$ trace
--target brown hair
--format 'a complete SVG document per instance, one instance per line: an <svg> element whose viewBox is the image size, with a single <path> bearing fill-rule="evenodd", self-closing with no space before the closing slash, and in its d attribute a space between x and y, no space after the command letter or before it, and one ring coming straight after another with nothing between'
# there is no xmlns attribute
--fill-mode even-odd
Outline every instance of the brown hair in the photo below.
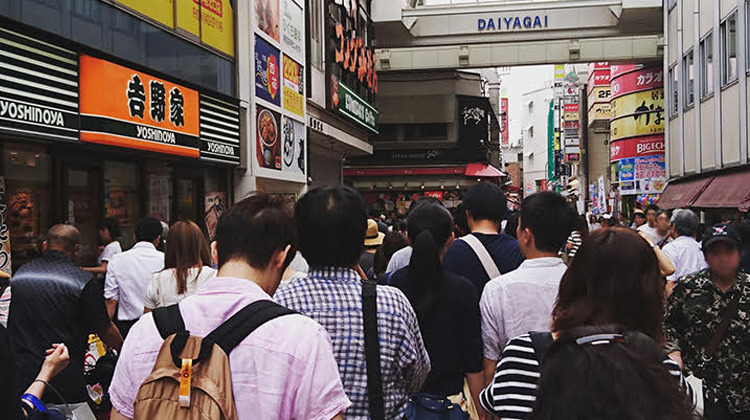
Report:
<svg viewBox="0 0 750 420"><path fill-rule="evenodd" d="M646 241L633 231L621 227L595 231L583 243L561 281L557 300L553 313L552 331L559 332L587 325L619 324L628 330L639 331L648 335L658 343L663 343L664 287L655 253Z"/></svg>
<svg viewBox="0 0 750 420"><path fill-rule="evenodd" d="M184 294L187 289L187 281L188 271L194 267L211 266L211 260L209 247L205 237L200 228L194 222L182 220L173 224L168 233L165 251L165 269L175 269L177 282L177 290L178 294Z"/></svg>

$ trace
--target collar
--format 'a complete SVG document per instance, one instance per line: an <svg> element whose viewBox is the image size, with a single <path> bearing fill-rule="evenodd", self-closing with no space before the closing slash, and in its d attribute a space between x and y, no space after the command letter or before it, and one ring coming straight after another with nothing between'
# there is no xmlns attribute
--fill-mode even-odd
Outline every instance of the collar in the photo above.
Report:
<svg viewBox="0 0 750 420"><path fill-rule="evenodd" d="M233 277L216 277L204 283L196 292L196 295L234 294L257 296L259 298L272 299L258 284L251 280Z"/></svg>
<svg viewBox="0 0 750 420"><path fill-rule="evenodd" d="M354 282L359 283L362 279L356 271L349 268L339 267L321 267L317 268L311 268L308 273L308 277L314 279L336 280L345 283L350 283Z"/></svg>
<svg viewBox="0 0 750 420"><path fill-rule="evenodd" d="M60 251L56 250L47 250L41 255L46 258L57 259L65 260L69 262L71 262L70 257L64 253Z"/></svg>
<svg viewBox="0 0 750 420"><path fill-rule="evenodd" d="M556 257L540 257L542 258L528 259L524 260L519 267L519 269L542 268L555 267L560 265L564 265L563 259Z"/></svg>
<svg viewBox="0 0 750 420"><path fill-rule="evenodd" d="M687 236L680 236L674 239L673 238L673 242L683 242L698 243L693 237Z"/></svg>
<svg viewBox="0 0 750 420"><path fill-rule="evenodd" d="M138 242L130 249L147 249L155 251L157 251L155 246L152 243L144 241L140 241L142 242Z"/></svg>

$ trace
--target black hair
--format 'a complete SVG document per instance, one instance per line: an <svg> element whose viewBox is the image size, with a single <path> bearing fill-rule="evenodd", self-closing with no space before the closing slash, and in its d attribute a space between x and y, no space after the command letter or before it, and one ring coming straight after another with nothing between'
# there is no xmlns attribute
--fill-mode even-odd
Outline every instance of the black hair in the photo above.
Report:
<svg viewBox="0 0 750 420"><path fill-rule="evenodd" d="M412 243L413 251L408 269L408 273L411 289L410 300L420 323L428 318L435 305L437 292L443 283L444 275L440 254L441 250L453 233L453 221L449 212L442 206L431 204L424 204L419 206L410 213L407 223L409 237Z"/></svg>
<svg viewBox="0 0 750 420"><path fill-rule="evenodd" d="M549 191L545 191L530 195L522 201L520 213L520 229L530 229L534 237L536 248L541 251L550 252L558 252L565 244L577 221L577 215L573 207L562 195Z"/></svg>
<svg viewBox="0 0 750 420"><path fill-rule="evenodd" d="M109 233L112 239L115 240L122 235L120 225L118 220L114 218L106 218L104 221L103 229L106 229Z"/></svg>
<svg viewBox="0 0 750 420"><path fill-rule="evenodd" d="M376 279L385 273L389 262L394 253L399 250L408 246L408 243L405 237L401 233L393 231L386 234L383 240L382 246L378 247L373 259L373 269Z"/></svg>
<svg viewBox="0 0 750 420"><path fill-rule="evenodd" d="M644 212L647 215L650 210L653 210L657 212L657 216L660 210L660 209L657 205L653 204L651 204L647 206Z"/></svg>
<svg viewBox="0 0 750 420"><path fill-rule="evenodd" d="M470 229L468 225L468 221L466 215L465 207L463 203L461 203L450 212L454 220L456 236L459 237L466 235L470 233Z"/></svg>
<svg viewBox="0 0 750 420"><path fill-rule="evenodd" d="M693 418L691 403L686 392L679 386L679 380L672 375L664 364L665 355L660 346L651 338L640 332L628 331L616 326L584 326L561 333L544 357L538 387L537 399L531 420L572 420L595 419L620 420L645 419L680 420ZM586 343L578 344L575 340L600 334L615 334L620 336L608 341L600 340L596 344Z"/></svg>
<svg viewBox="0 0 750 420"><path fill-rule="evenodd" d="M507 222L504 230L505 234L517 240L517 230L519 223L519 212L514 212L508 216Z"/></svg>
<svg viewBox="0 0 750 420"><path fill-rule="evenodd" d="M163 234L163 228L161 223L158 219L151 217L143 217L137 224L135 228L135 236L137 242L153 242Z"/></svg>
<svg viewBox="0 0 750 420"><path fill-rule="evenodd" d="M265 269L271 261L274 253L291 245L284 268L290 263L295 254L295 241L294 222L292 212L293 202L288 198L261 193L257 193L233 205L220 216L217 226L215 237L219 267L232 260L240 260L257 269Z"/></svg>
<svg viewBox="0 0 750 420"><path fill-rule="evenodd" d="M589 231L588 221L587 221L585 216L581 215L577 215L574 230L580 234L582 239L587 238L590 232Z"/></svg>
<svg viewBox="0 0 750 420"><path fill-rule="evenodd" d="M380 220L380 218L382 214L379 210L375 209L371 209L369 212L369 216L372 218L374 218Z"/></svg>
<svg viewBox="0 0 750 420"><path fill-rule="evenodd" d="M311 267L350 267L357 263L363 250L367 224L363 199L357 191L348 186L328 186L311 190L300 199L295 208L295 215L300 252Z"/></svg>
<svg viewBox="0 0 750 420"><path fill-rule="evenodd" d="M507 211L507 200L504 193L500 187L494 184L487 182L483 182L474 185L470 188L466 196L463 201L465 208L474 220L489 220L500 223Z"/></svg>
<svg viewBox="0 0 750 420"><path fill-rule="evenodd" d="M434 197L430 196L421 196L414 200L410 204L408 211L410 213L415 209L421 205L429 203L438 205L443 206L443 203L438 199Z"/></svg>

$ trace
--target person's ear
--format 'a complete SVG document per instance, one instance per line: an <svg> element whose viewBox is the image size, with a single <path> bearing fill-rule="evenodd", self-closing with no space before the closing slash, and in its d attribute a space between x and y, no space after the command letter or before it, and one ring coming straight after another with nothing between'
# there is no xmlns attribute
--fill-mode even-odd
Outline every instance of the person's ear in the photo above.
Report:
<svg viewBox="0 0 750 420"><path fill-rule="evenodd" d="M44 241L42 245L42 249L44 253L45 252L47 251L49 247L48 245L48 241Z"/></svg>
<svg viewBox="0 0 750 420"><path fill-rule="evenodd" d="M161 239L161 235L159 235L154 241L154 243L153 241L154 246L158 247L159 243L160 245Z"/></svg>
<svg viewBox="0 0 750 420"><path fill-rule="evenodd" d="M453 232L452 231L446 242L444 246L444 251L447 251L451 247L455 240L455 233Z"/></svg>
<svg viewBox="0 0 750 420"><path fill-rule="evenodd" d="M217 243L216 241L212 241L210 245L211 254L211 258L214 263L218 266L218 260Z"/></svg>
<svg viewBox="0 0 750 420"><path fill-rule="evenodd" d="M273 267L280 270L284 271L284 264L291 247L289 244L284 249L277 251L273 258L272 263Z"/></svg>

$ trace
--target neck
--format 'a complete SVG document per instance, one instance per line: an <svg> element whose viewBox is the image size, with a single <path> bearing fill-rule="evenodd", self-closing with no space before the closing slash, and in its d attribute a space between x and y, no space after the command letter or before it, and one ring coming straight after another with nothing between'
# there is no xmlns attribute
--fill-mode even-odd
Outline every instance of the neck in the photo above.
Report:
<svg viewBox="0 0 750 420"><path fill-rule="evenodd" d="M479 220L473 222L471 228L471 233L494 234L498 234L499 230L498 223L490 220Z"/></svg>
<svg viewBox="0 0 750 420"><path fill-rule="evenodd" d="M531 250L527 250L524 254L525 259L530 260L528 259L549 258L558 258L558 254L553 252L542 251L535 249Z"/></svg>
<svg viewBox="0 0 750 420"><path fill-rule="evenodd" d="M244 279L255 283L262 288L265 292L272 297L279 285L279 278L274 279L274 276L266 270L259 270L242 261L228 261L218 269L217 277L228 277Z"/></svg>
<svg viewBox="0 0 750 420"><path fill-rule="evenodd" d="M725 276L721 276L713 272L711 274L711 279L717 287L719 287L724 293L728 290L736 283L737 279L737 275Z"/></svg>
<svg viewBox="0 0 750 420"><path fill-rule="evenodd" d="M648 226L652 228L656 227L656 223L654 222L648 222Z"/></svg>

